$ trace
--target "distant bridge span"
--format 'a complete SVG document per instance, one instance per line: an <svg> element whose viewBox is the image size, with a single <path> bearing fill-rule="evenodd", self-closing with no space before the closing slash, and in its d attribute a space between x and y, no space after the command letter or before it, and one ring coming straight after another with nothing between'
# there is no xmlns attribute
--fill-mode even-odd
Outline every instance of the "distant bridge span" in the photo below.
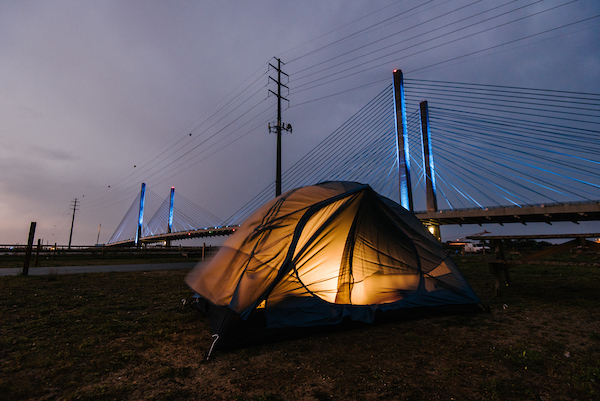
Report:
<svg viewBox="0 0 600 401"><path fill-rule="evenodd" d="M221 236L227 236L233 234L239 226L237 225L230 226L208 228L161 234L140 238L140 243L150 243L167 242L195 238L201 238ZM129 239L122 241L106 244L106 246L135 246L135 239Z"/></svg>
<svg viewBox="0 0 600 401"><path fill-rule="evenodd" d="M441 225L486 224L531 223L571 222L577 223L583 221L600 221L600 202L587 202L552 204L529 206L495 207L480 209L448 210L433 212L415 212L416 216L426 225Z"/></svg>
<svg viewBox="0 0 600 401"><path fill-rule="evenodd" d="M569 204L551 204L547 205L503 207L476 209L471 209L431 212L418 212L414 214L427 226L431 225L498 224L522 223L520 224L535 223L572 222L577 223L583 221L600 221L600 202L580 202ZM142 243L150 243L167 242L195 238L202 238L232 235L240 225L207 228L155 235L141 238ZM108 244L105 246L135 246L135 239L122 241Z"/></svg>

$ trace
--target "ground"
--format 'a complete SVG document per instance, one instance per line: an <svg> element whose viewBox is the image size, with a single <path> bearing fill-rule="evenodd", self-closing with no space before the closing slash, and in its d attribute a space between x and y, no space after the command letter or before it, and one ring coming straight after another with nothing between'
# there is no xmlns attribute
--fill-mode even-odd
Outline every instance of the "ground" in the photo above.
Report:
<svg viewBox="0 0 600 401"><path fill-rule="evenodd" d="M0 400L120 400L420 400L600 400L600 267L589 266L532 265L511 268L512 283L497 295L485 261L478 257L457 257L457 263L477 293L490 308L490 313L432 317L384 323L215 353L208 362L203 358L212 341L207 319L180 301L192 296L184 281L187 271L64 275L40 277L5 277L0 279ZM598 255L591 255L587 261L598 261Z"/></svg>

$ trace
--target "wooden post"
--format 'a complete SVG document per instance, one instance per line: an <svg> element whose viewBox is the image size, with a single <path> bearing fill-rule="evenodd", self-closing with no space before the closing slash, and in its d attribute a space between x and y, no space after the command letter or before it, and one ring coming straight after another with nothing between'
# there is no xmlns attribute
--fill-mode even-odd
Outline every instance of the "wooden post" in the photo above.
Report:
<svg viewBox="0 0 600 401"><path fill-rule="evenodd" d="M501 272L504 273L506 285L510 284L509 268L508 264L504 262L505 260L504 249L503 251L502 240L493 240L493 244L495 249L495 259L498 261L490 263L490 269L494 277L495 281L495 294L498 295L500 291Z"/></svg>
<svg viewBox="0 0 600 401"><path fill-rule="evenodd" d="M506 259L505 254L502 243L502 240L498 240L496 243L496 258L500 260L505 261ZM505 278L506 285L510 285L509 264L506 263L502 263L502 270L504 274Z"/></svg>
<svg viewBox="0 0 600 401"><path fill-rule="evenodd" d="M34 238L36 226L36 222L31 222L28 240L28 246L27 244L25 259L23 267L23 275L26 276L28 275L29 266L31 257Z"/></svg>

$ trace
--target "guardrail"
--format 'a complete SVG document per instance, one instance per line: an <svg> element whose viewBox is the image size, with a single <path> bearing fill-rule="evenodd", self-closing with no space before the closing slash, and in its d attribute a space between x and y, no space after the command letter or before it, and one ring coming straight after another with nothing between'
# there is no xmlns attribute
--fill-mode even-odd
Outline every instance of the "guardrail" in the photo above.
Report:
<svg viewBox="0 0 600 401"><path fill-rule="evenodd" d="M103 245L89 246L73 246L69 247L65 245L41 245L38 247L34 245L33 252L37 255L46 257L93 255L105 256L134 255L153 255L162 256L177 255L188 256L194 254L198 254L214 252L219 248L216 246L201 246L197 247L181 246L173 246L169 247L159 246L128 247L124 246L118 247L112 247ZM25 256L27 249L27 245L0 245L0 258L2 255L19 256Z"/></svg>

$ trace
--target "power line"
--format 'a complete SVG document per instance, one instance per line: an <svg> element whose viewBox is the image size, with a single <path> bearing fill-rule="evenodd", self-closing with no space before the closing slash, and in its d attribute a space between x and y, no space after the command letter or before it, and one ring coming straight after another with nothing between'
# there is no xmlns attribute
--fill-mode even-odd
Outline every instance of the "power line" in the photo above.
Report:
<svg viewBox="0 0 600 401"><path fill-rule="evenodd" d="M308 90L355 75L362 73L375 68L379 68L382 64L380 63L364 69L350 73L350 70L365 66L418 46L446 37L447 33L437 36L386 54L355 65L343 69L339 68L336 72L303 84L297 86L298 89L327 79L327 82L300 90L298 92ZM577 1L578 0L572 0L567 3L563 4L522 17L484 29L474 33L471 33L459 38L450 40L403 56L404 59L418 55L428 51L452 44L458 41L478 35L540 14L550 11ZM466 55L455 57L449 60L439 62L429 65L433 66L477 53L500 46L523 40L524 38L509 41L501 45L491 46L482 50L469 53ZM551 29L540 33L527 36L526 38L532 37L558 29L575 24L571 23L560 27ZM479 22L466 27L460 28L449 33L455 33L467 29L480 23ZM490 20L506 14L506 13L492 17L482 22L486 22ZM335 79L329 79L340 74L344 74L344 77ZM410 73L429 67L429 66L409 71ZM577 23L584 22L594 17L575 22ZM528 5L516 9L519 10L530 5ZM422 35L412 37L413 39ZM542 0L536 1L541 3ZM512 9L510 12L516 11ZM404 40L398 44L406 41ZM364 57L361 56L356 59Z"/></svg>
<svg viewBox="0 0 600 401"><path fill-rule="evenodd" d="M286 51L282 55L290 52L315 41L322 38L327 36L344 28L355 24L390 7L394 6L396 4L402 1L397 1L396 3L386 6L350 22L332 30L315 38L311 40ZM337 40L322 47L318 49L313 50L309 52L291 59L288 63L294 62L309 55L317 52L331 46L335 43L338 43L346 40L359 34L359 32L364 32L373 28L378 25L384 23L380 21L358 32L355 32L341 39ZM432 0L426 1L431 2ZM396 17L392 17L391 19Z"/></svg>
<svg viewBox="0 0 600 401"><path fill-rule="evenodd" d="M192 137L192 133L197 130L219 114L224 112L227 107L231 106L245 93L257 83L260 78L265 76L266 72L246 85L240 92L232 91L205 113L204 115L210 114L199 123L195 124L203 117L199 117L194 123L189 124L187 128L181 132L184 134L174 143L166 148L160 146L154 156L148 158L148 163L139 165L139 168L113 183L109 187L112 191L107 188L97 194L92 194L93 201L89 202L94 205L106 201L106 197L113 198L114 196L115 188L131 182L135 179L139 180L148 171L159 168L161 163L175 156L179 152L189 146L189 143L200 139L202 135ZM217 124L224 118L229 118L231 112L236 110L246 103L255 96L266 86L266 81L264 86L255 90L246 100L244 100L226 115L215 122L210 126L204 129L203 133L206 132ZM210 113L213 109L224 102L216 111ZM178 148L169 153L177 144ZM226 99L233 94L235 95L227 101ZM188 128L196 124L190 131ZM211 136L202 143L213 138ZM237 88L239 88L244 84L240 84ZM258 71L251 75L255 76Z"/></svg>

